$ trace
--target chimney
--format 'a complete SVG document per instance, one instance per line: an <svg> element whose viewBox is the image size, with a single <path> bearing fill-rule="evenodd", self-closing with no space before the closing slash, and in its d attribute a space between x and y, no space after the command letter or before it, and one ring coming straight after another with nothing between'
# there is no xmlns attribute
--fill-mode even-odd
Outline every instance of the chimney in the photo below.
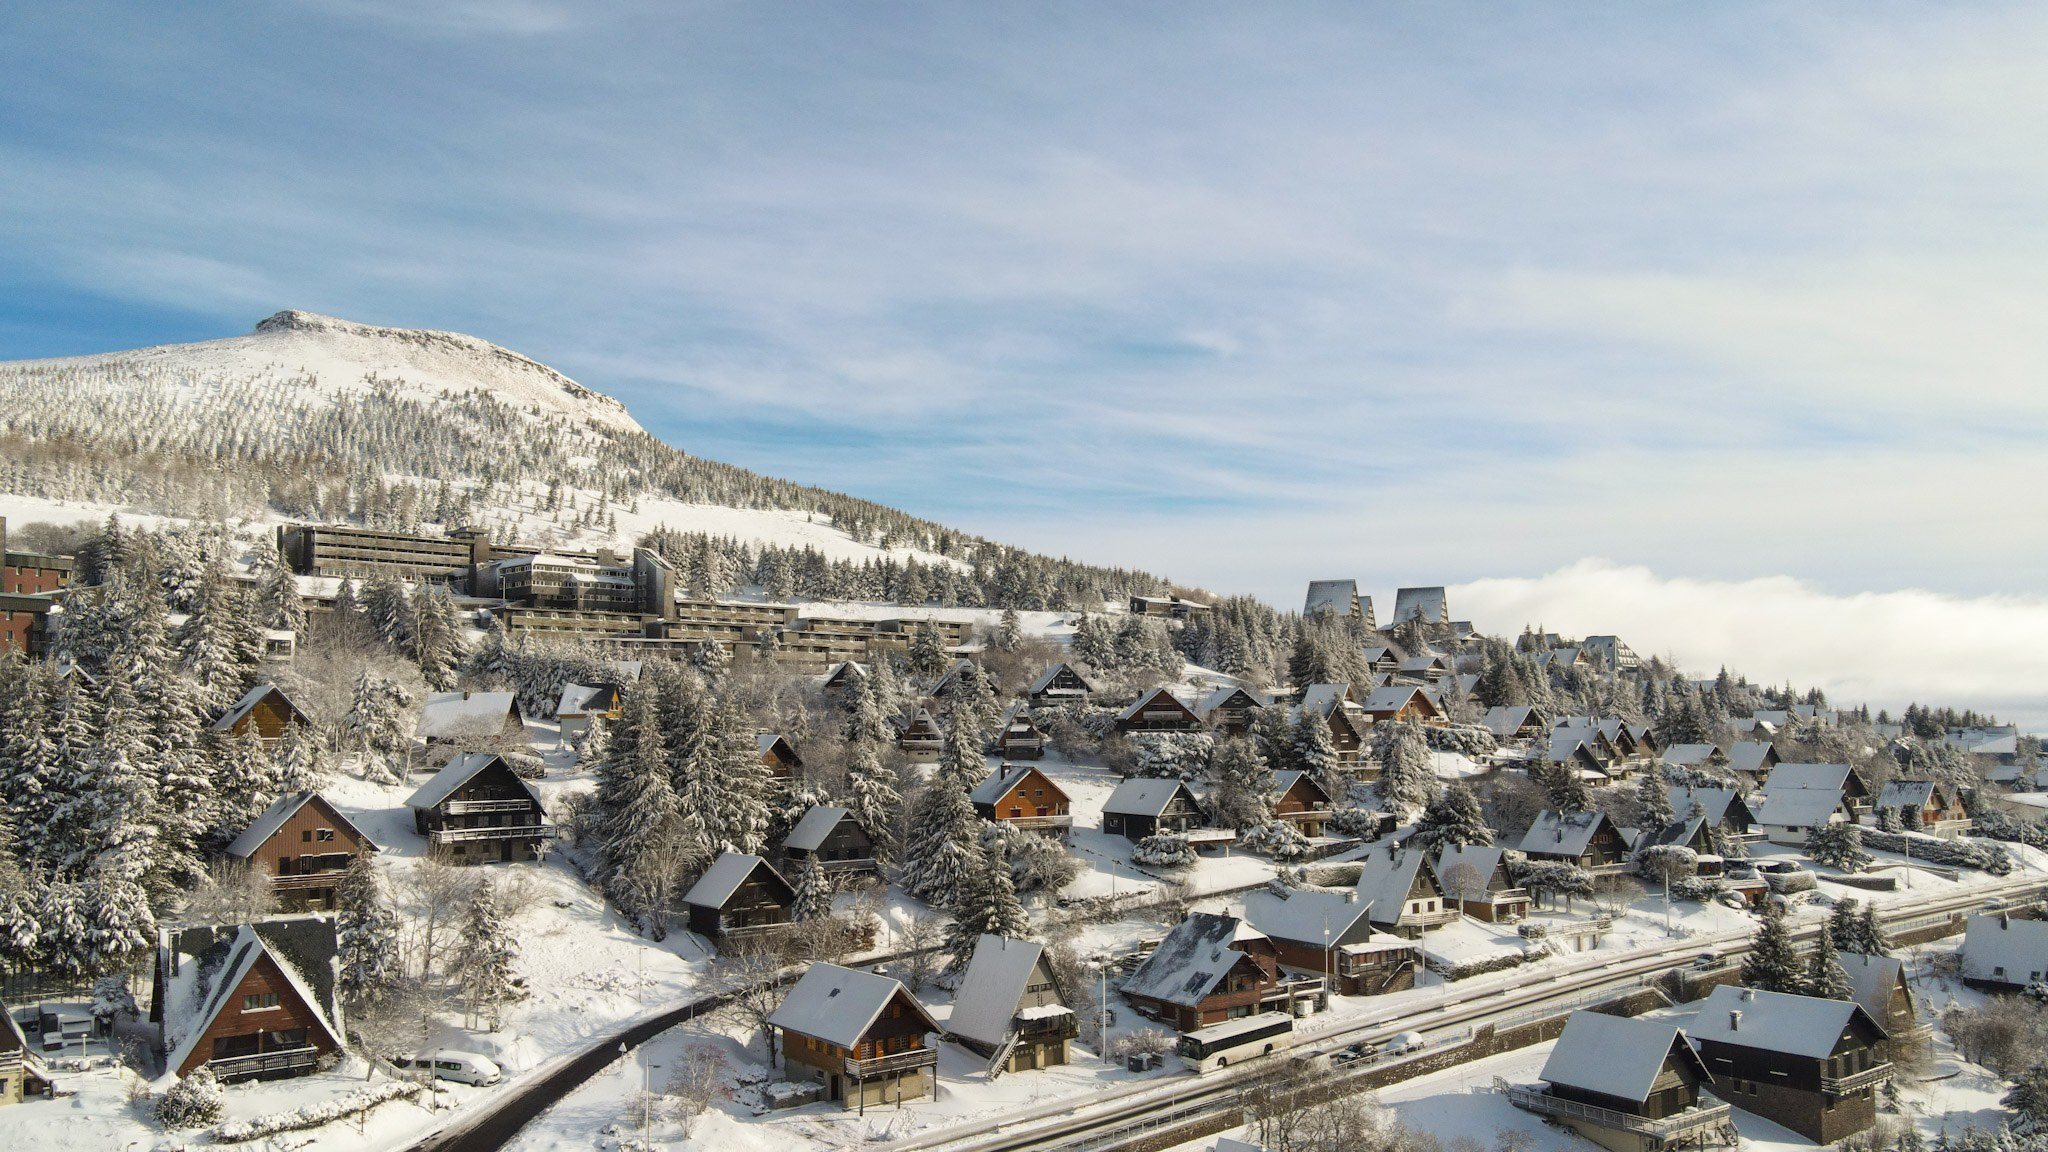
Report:
<svg viewBox="0 0 2048 1152"><path fill-rule="evenodd" d="M2009 929L2009 912L2002 910L1999 914L1999 923L2001 931Z"/></svg>
<svg viewBox="0 0 2048 1152"><path fill-rule="evenodd" d="M1358 892L1354 889L1350 889L1343 892L1343 898L1345 903L1350 904L1356 904Z"/></svg>
<svg viewBox="0 0 2048 1152"><path fill-rule="evenodd" d="M1731 1010L1729 1013L1729 1026L1731 1031L1739 1031L1742 1014L1741 1010Z"/></svg>
<svg viewBox="0 0 2048 1152"><path fill-rule="evenodd" d="M1754 988L1748 987L1744 987L1741 993L1741 999L1745 1001L1754 1001Z"/></svg>

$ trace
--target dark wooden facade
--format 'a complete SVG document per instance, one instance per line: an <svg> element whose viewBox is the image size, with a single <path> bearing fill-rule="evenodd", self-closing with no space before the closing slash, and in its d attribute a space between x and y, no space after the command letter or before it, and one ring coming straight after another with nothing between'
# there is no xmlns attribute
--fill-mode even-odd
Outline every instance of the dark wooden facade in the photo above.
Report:
<svg viewBox="0 0 2048 1152"><path fill-rule="evenodd" d="M715 942L724 942L772 936L790 922L790 913L796 897L793 886L764 861L756 858L744 879L717 903L697 903L686 897L686 906L690 930Z"/></svg>
<svg viewBox="0 0 2048 1152"><path fill-rule="evenodd" d="M1889 1063L1888 1044L1881 1030L1860 1012L1831 1053L1823 1060L1702 1038L1697 1048L1712 1077L1714 1093L1735 1107L1765 1117L1819 1144L1830 1144L1871 1127L1876 1119L1875 1083L1839 1092L1828 1089L1830 1084L1855 1083L1860 1076L1880 1071Z"/></svg>
<svg viewBox="0 0 2048 1152"><path fill-rule="evenodd" d="M1157 688L1147 693L1118 717L1116 727L1119 732L1198 732L1203 730L1202 721L1189 706L1165 688Z"/></svg>
<svg viewBox="0 0 2048 1152"><path fill-rule="evenodd" d="M544 846L556 835L537 796L500 756L490 755L487 762L447 795L426 806L414 806L415 828L436 850L444 850L453 864L476 864L538 859Z"/></svg>
<svg viewBox="0 0 2048 1152"><path fill-rule="evenodd" d="M1285 784L1274 804L1274 818L1292 824L1306 837L1320 837L1331 816L1332 799L1310 773L1296 773Z"/></svg>
<svg viewBox="0 0 2048 1152"><path fill-rule="evenodd" d="M332 909L337 885L358 854L376 851L376 846L324 798L312 793L259 844L230 846L229 855L244 859L267 873L281 907L290 910Z"/></svg>

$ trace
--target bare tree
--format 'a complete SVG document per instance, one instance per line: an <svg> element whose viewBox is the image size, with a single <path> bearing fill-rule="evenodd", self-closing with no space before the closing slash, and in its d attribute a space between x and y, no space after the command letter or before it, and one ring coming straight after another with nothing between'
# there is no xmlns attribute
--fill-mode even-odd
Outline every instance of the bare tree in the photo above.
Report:
<svg viewBox="0 0 2048 1152"><path fill-rule="evenodd" d="M430 981L450 946L455 922L466 908L473 894L475 879L450 862L448 853L437 849L415 861L398 885L400 900L413 916L414 958L419 976L424 981Z"/></svg>
<svg viewBox="0 0 2048 1152"><path fill-rule="evenodd" d="M895 965L896 976L914 995L936 976L940 966L939 949L945 940L946 930L945 922L940 917L929 915L916 915L898 936L899 950L903 957Z"/></svg>
<svg viewBox="0 0 2048 1152"><path fill-rule="evenodd" d="M272 914L277 910L278 901L269 875L260 868L232 858L224 858L210 864L190 897L185 911L188 918L200 923L219 925L245 924Z"/></svg>
<svg viewBox="0 0 2048 1152"><path fill-rule="evenodd" d="M784 970L784 962L778 949L766 942L750 941L734 944L729 952L722 954L714 969L721 990L732 997L732 1007L748 1024L751 1031L760 1031L767 1040L771 1065L774 1057L772 1033L766 1022L783 1000L783 991L779 982Z"/></svg>
<svg viewBox="0 0 2048 1152"><path fill-rule="evenodd" d="M1444 885L1454 900L1458 901L1461 908L1464 901L1472 899L1484 890L1486 879L1474 864L1460 860L1446 869L1442 878Z"/></svg>
<svg viewBox="0 0 2048 1152"><path fill-rule="evenodd" d="M696 1119L720 1100L731 1098L732 1092L727 1082L727 1064L723 1055L711 1045L699 1043L685 1047L664 1090L665 1095L676 1099L668 1112L687 1137Z"/></svg>

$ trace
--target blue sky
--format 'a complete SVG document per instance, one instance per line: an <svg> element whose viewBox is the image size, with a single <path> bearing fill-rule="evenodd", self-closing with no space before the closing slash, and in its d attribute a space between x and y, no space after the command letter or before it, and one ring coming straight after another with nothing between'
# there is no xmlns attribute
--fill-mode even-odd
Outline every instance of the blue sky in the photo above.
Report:
<svg viewBox="0 0 2048 1152"><path fill-rule="evenodd" d="M2036 594L2044 556L2048 141L2048 13L2023 5L1469 5L413 3L11 6L0 54L0 359L234 335L287 306L374 323L468 331L532 355L624 400L647 427L692 452L877 498L992 537L1292 602L1310 576L1355 575L1374 587L1543 575L1590 556L1705 581L1792 576L1823 597L1917 589L1960 598Z"/></svg>

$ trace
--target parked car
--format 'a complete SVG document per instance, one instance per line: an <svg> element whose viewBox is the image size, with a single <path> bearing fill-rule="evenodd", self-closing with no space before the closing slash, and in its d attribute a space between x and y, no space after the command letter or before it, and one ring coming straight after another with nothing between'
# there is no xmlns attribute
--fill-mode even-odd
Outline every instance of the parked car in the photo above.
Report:
<svg viewBox="0 0 2048 1152"><path fill-rule="evenodd" d="M477 1054L453 1051L440 1051L429 1056L424 1055L411 1058L399 1057L392 1061L398 1068L431 1072L433 1077L478 1086L494 1085L503 1078L502 1071L491 1059Z"/></svg>
<svg viewBox="0 0 2048 1152"><path fill-rule="evenodd" d="M1722 960L1722 953L1716 949L1710 948L1699 953L1695 960L1695 966L1701 968L1713 968Z"/></svg>
<svg viewBox="0 0 2048 1152"><path fill-rule="evenodd" d="M1331 1055L1330 1062L1333 1067L1340 1067L1361 1062L1370 1063L1377 1059L1378 1051L1375 1045L1366 1041L1359 1041L1346 1046Z"/></svg>
<svg viewBox="0 0 2048 1152"><path fill-rule="evenodd" d="M1415 1031L1405 1031L1390 1038L1379 1047L1378 1054L1384 1056L1400 1055L1421 1050L1425 1045L1422 1035Z"/></svg>

